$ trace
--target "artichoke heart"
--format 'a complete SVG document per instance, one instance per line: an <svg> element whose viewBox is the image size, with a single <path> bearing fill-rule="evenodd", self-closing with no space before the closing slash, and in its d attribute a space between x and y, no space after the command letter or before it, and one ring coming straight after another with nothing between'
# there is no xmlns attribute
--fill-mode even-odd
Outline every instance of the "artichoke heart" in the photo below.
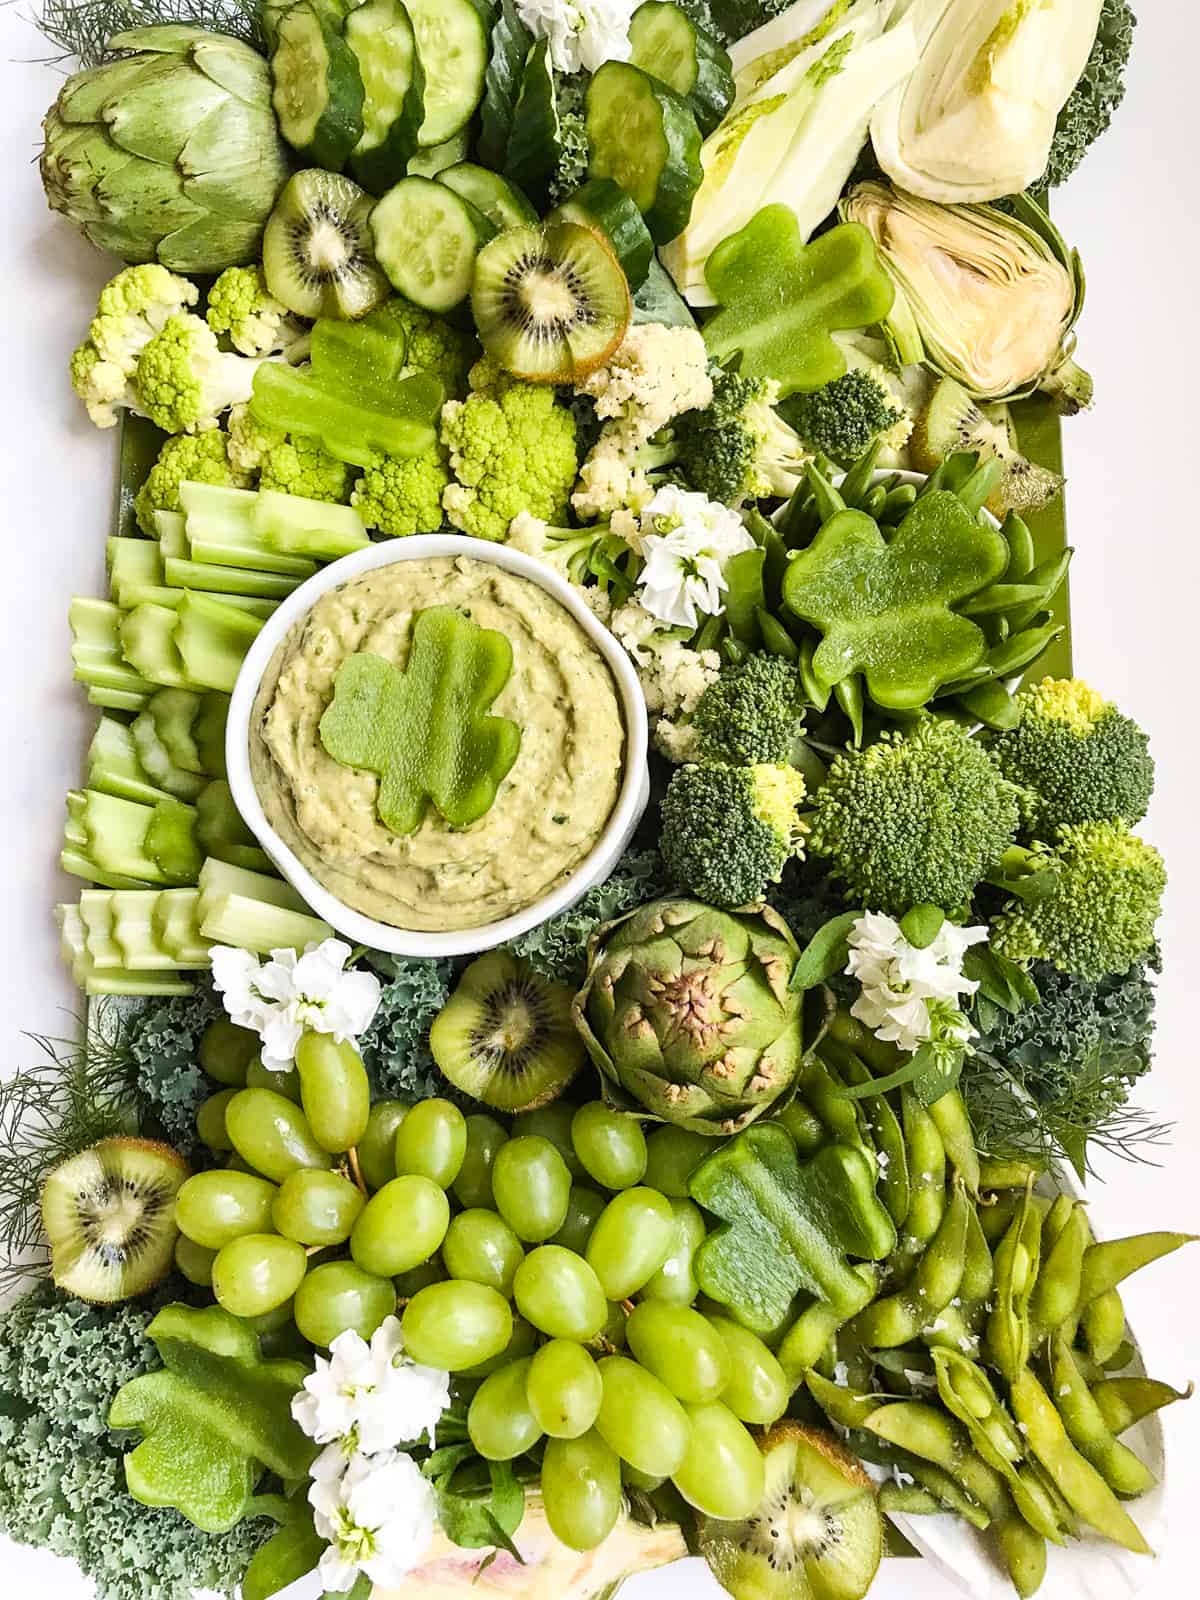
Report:
<svg viewBox="0 0 1200 1600"><path fill-rule="evenodd" d="M972 397L985 401L1015 399L1041 388L1053 395L1062 411L1075 410L1091 401L1091 381L1071 359L1074 343L1072 330L1083 302L1084 278L1078 255L1069 249L1043 210L1027 196L1014 197L1012 214L988 205L941 205L874 181L852 189L841 205L842 216L867 227L898 292L889 327L905 362L923 361L932 371L956 380Z"/></svg>

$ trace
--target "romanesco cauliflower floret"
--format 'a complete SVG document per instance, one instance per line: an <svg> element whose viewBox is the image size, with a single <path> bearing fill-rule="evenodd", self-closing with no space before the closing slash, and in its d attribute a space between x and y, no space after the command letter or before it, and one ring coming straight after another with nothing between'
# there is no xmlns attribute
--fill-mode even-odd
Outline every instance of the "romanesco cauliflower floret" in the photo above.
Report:
<svg viewBox="0 0 1200 1600"><path fill-rule="evenodd" d="M169 318L161 331L148 342L139 357L134 382L137 393L137 409L167 433L197 432L218 426L220 415L236 403L248 401L259 361L220 351L215 334L200 317L190 314L177 314Z"/></svg>
<svg viewBox="0 0 1200 1600"><path fill-rule="evenodd" d="M434 532L442 526L442 496L450 481L444 450L435 446L433 450L411 457L388 457L379 465L366 470L355 487L351 500L367 527L390 537L406 537L414 534Z"/></svg>
<svg viewBox="0 0 1200 1600"><path fill-rule="evenodd" d="M258 474L266 454L284 443L288 437L284 431L261 423L253 414L246 403L234 405L229 414L226 425L229 459L234 468L247 474Z"/></svg>
<svg viewBox="0 0 1200 1600"><path fill-rule="evenodd" d="M443 493L443 507L452 524L470 535L494 541L503 540L511 522L522 509L551 523L564 523L577 468L574 419L570 411L558 402L553 387L513 379L485 359L470 369L470 393L464 401L448 401L441 413L441 440L448 453L453 479Z"/></svg>
<svg viewBox="0 0 1200 1600"><path fill-rule="evenodd" d="M455 327L444 319L422 309L397 295L385 302L375 315L381 321L386 320L407 337L403 372L407 374L419 371L427 372L440 380L448 397L458 397L466 391L468 372L478 353L478 346L470 334Z"/></svg>
<svg viewBox="0 0 1200 1600"><path fill-rule="evenodd" d="M237 488L250 487L252 475L235 467L230 458L228 437L221 430L209 430L201 434L170 437L164 444L155 463L135 498L134 507L139 526L148 537L156 537L155 511L181 511L179 487L182 482L191 481Z"/></svg>
<svg viewBox="0 0 1200 1600"><path fill-rule="evenodd" d="M70 370L73 388L84 401L92 421L99 427L115 426L118 408L137 406L132 380L140 353L172 316L183 312L199 300L196 286L155 263L125 268L112 279L100 293L96 315L90 325L87 338L73 353Z"/></svg>
<svg viewBox="0 0 1200 1600"><path fill-rule="evenodd" d="M618 348L606 364L592 372L576 386L577 392L594 398L597 415L603 419L619 419L636 426L643 440L659 432L681 413L711 405L713 389L704 339L696 329L652 323L633 323Z"/></svg>
<svg viewBox="0 0 1200 1600"><path fill-rule="evenodd" d="M257 487L263 489L274 489L305 498L339 504L348 503L357 473L356 469L331 455L314 436L288 435L282 441L264 451Z"/></svg>
<svg viewBox="0 0 1200 1600"><path fill-rule="evenodd" d="M747 767L685 765L675 773L663 802L660 847L665 865L678 890L719 906L743 905L763 899L768 885L779 881L787 861L802 854L805 827L797 809L806 794L802 775L790 766L761 764Z"/></svg>
<svg viewBox="0 0 1200 1600"><path fill-rule="evenodd" d="M217 334L227 334L235 350L247 356L261 356L286 350L307 334L308 328L270 293L261 266L229 267L219 275L208 294L206 316L209 327Z"/></svg>

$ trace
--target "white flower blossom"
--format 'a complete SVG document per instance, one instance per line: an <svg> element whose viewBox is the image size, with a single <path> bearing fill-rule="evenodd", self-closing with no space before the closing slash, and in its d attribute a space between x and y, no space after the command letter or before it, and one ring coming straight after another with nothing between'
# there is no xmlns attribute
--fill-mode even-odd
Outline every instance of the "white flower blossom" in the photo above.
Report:
<svg viewBox="0 0 1200 1600"><path fill-rule="evenodd" d="M331 1343L329 1360L317 1355L314 1370L292 1402L292 1414L301 1428L315 1443L330 1446L318 1459L323 1477L333 1474L338 1456L344 1462L357 1452L370 1456L428 1436L432 1443L437 1422L450 1403L449 1373L415 1363L405 1356L398 1318L388 1317L374 1333L369 1346L355 1330L346 1330Z"/></svg>
<svg viewBox="0 0 1200 1600"><path fill-rule="evenodd" d="M285 1072L293 1066L297 1044L306 1030L332 1035L340 1043L355 1041L371 1024L379 1003L381 988L379 979L367 970L344 971L352 952L350 946L334 938L308 945L301 956L291 949L274 950L263 964L249 951L223 946L212 947L212 977L233 1023L256 1032L263 1042L262 1061L267 1070Z"/></svg>
<svg viewBox="0 0 1200 1600"><path fill-rule="evenodd" d="M318 1566L324 1590L339 1593L352 1587L360 1572L383 1590L398 1588L405 1576L422 1562L432 1540L436 1521L436 1494L411 1457L394 1451L372 1457L356 1455L341 1476L314 1478L308 1495L318 1536L329 1542Z"/></svg>
<svg viewBox="0 0 1200 1600"><path fill-rule="evenodd" d="M629 29L634 0L516 0L520 19L536 38L547 40L552 65L562 73L595 72L607 60L627 60L630 54Z"/></svg>
<svg viewBox="0 0 1200 1600"><path fill-rule="evenodd" d="M958 1005L960 996L973 994L979 985L963 976L962 961L967 950L987 938L987 927L961 928L945 920L936 938L924 949L911 944L894 918L869 911L855 921L848 939L850 950L846 970L862 987L850 1011L880 1038L912 1054L931 1041L961 1049L976 1034Z"/></svg>
<svg viewBox="0 0 1200 1600"><path fill-rule="evenodd" d="M641 514L643 568L639 577L641 606L653 616L673 627L697 628L700 614L713 615L724 610L725 564L733 555L754 548L754 540L736 513L700 494L669 485L658 490Z"/></svg>

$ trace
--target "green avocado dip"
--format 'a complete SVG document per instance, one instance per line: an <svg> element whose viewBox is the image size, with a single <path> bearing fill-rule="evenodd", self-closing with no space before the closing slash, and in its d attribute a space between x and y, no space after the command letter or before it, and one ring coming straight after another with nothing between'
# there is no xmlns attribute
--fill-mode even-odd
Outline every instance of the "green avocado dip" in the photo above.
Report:
<svg viewBox="0 0 1200 1600"><path fill-rule="evenodd" d="M514 914L550 893L575 871L599 840L618 798L625 757L625 734L619 694L604 658L571 614L540 586L489 563L458 556L395 562L324 595L277 648L260 685L251 719L250 758L253 782L267 819L316 880L347 905L382 923L415 931L452 931L480 927ZM512 671L489 711L521 728L519 752L487 813L466 828L453 829L431 805L413 833L393 833L378 816L378 774L338 763L324 749L319 725L334 696L334 678L346 658L365 651L405 668L417 614L433 606L456 606L481 627L501 632L512 645Z"/></svg>

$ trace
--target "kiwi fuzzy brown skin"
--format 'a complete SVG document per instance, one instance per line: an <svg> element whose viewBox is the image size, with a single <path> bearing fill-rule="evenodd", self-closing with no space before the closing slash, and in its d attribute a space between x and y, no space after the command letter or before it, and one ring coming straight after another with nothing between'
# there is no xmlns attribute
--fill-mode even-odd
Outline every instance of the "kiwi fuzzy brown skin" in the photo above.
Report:
<svg viewBox="0 0 1200 1600"><path fill-rule="evenodd" d="M110 1304L141 1295L159 1284L172 1269L178 1232L174 1217L175 1195L192 1170L178 1151L164 1143L133 1136L118 1136L104 1140L68 1159L49 1175L43 1188L42 1219L51 1247L51 1273L56 1286L90 1303Z"/></svg>

